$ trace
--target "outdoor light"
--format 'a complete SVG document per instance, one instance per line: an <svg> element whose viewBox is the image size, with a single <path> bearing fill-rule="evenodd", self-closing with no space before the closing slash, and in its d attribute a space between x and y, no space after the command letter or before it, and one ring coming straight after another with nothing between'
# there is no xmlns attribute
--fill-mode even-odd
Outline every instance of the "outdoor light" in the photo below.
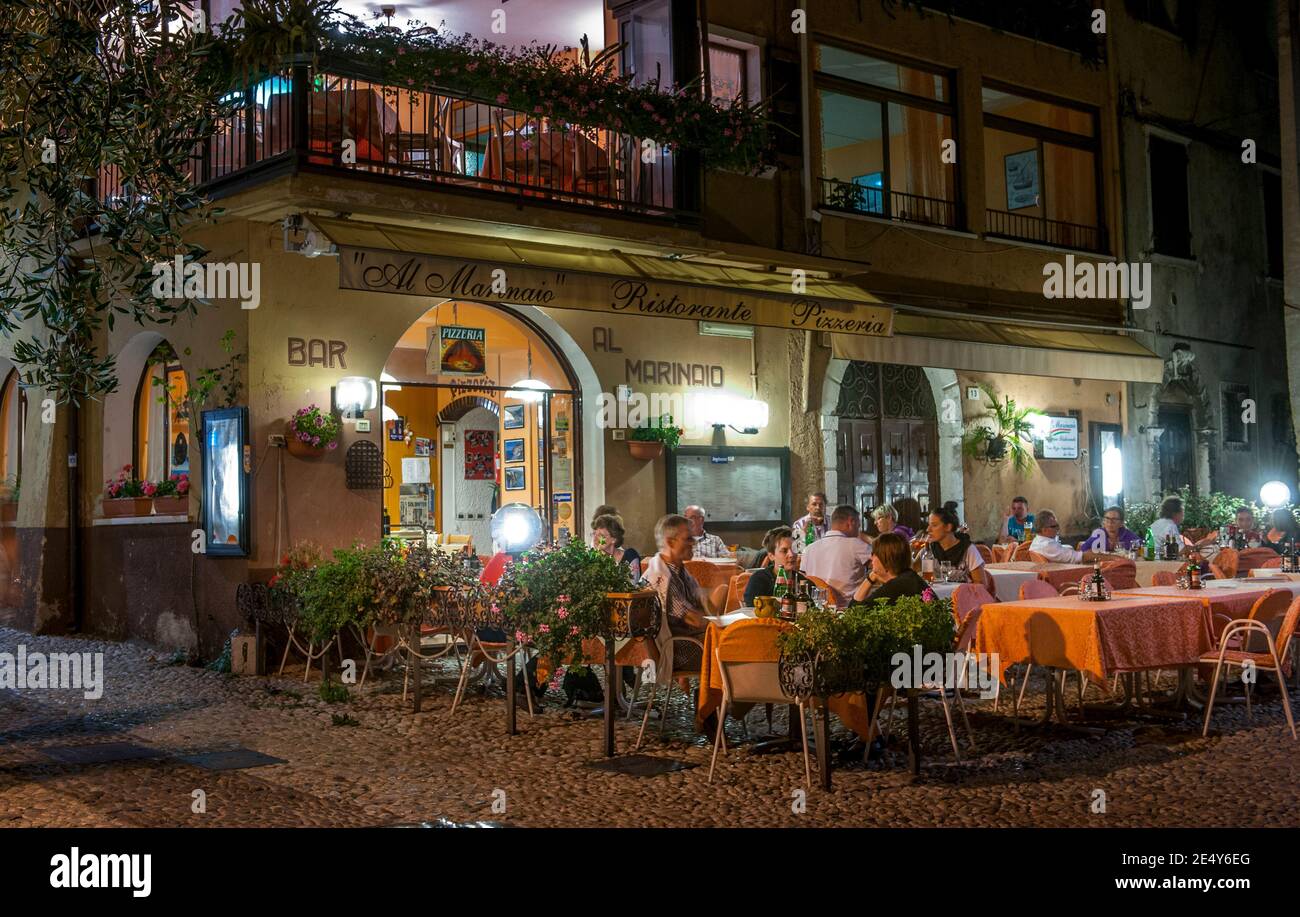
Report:
<svg viewBox="0 0 1300 917"><path fill-rule="evenodd" d="M536 511L531 506L521 503L511 503L503 506L492 515L490 521L490 529L491 537L498 550L513 554L519 554L528 550L538 543L542 534L542 520Z"/></svg>
<svg viewBox="0 0 1300 917"><path fill-rule="evenodd" d="M1289 503L1291 499L1291 492L1289 487L1281 481L1274 480L1266 483L1261 487L1259 494L1261 502L1271 509L1280 507Z"/></svg>
<svg viewBox="0 0 1300 917"><path fill-rule="evenodd" d="M373 409L377 403L377 387L375 381L367 377L351 376L338 379L333 391L335 409L344 416L357 416L365 411Z"/></svg>
<svg viewBox="0 0 1300 917"><path fill-rule="evenodd" d="M1027 414L1026 420L1030 423L1033 438L1039 440L1044 440L1050 435L1051 429L1051 420L1046 414L1038 413Z"/></svg>
<svg viewBox="0 0 1300 917"><path fill-rule="evenodd" d="M696 400L697 419L704 424L716 428L729 427L737 432L753 435L769 424L769 408L766 402L754 399L742 399L726 393L714 393L700 396Z"/></svg>

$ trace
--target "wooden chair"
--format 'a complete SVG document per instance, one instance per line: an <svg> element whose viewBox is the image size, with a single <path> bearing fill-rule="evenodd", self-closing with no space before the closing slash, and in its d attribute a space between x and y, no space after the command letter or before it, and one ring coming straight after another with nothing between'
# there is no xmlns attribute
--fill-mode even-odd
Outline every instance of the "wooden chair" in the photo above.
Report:
<svg viewBox="0 0 1300 917"><path fill-rule="evenodd" d="M959 630L972 613L983 608L984 604L992 603L996 600L989 591L981 585L972 583L958 585L952 595L952 603L953 611Z"/></svg>
<svg viewBox="0 0 1300 917"><path fill-rule="evenodd" d="M674 650L672 656L673 663L671 672L667 680L666 691L661 712L660 735L664 734L669 703L676 679L687 677L700 678L704 646L699 638L686 635L678 635L669 638ZM634 749L640 748L650 713L654 706L658 685L657 681L652 680L650 694ZM682 653L678 647L694 646L699 651L695 652ZM667 618L665 614L660 628L668 628ZM639 691L639 685L632 699L634 705Z"/></svg>
<svg viewBox="0 0 1300 917"><path fill-rule="evenodd" d="M1280 555L1267 560L1256 569L1279 568L1282 566L1283 559Z"/></svg>
<svg viewBox="0 0 1300 917"><path fill-rule="evenodd" d="M713 652L721 674L723 697L717 714L718 720L707 783L711 783L716 764L719 747L725 747L724 725L727 713L732 703L794 704L798 705L806 786L811 787L810 767L805 716L807 699L792 697L785 694L780 682L778 662L742 662L727 660L728 636L725 629ZM819 749L817 754L829 754L829 749Z"/></svg>
<svg viewBox="0 0 1300 917"><path fill-rule="evenodd" d="M824 579L814 576L806 574L801 574L813 587L825 591L829 601L834 603L836 599L836 592ZM852 601L852 596L846 596L847 601Z"/></svg>
<svg viewBox="0 0 1300 917"><path fill-rule="evenodd" d="M1023 582L1020 587L1018 599L1023 600L1058 597L1060 593L1052 586L1043 580L1035 579ZM1016 696L1014 711L1017 716L1020 705L1032 671L1033 665L1026 662L1021 684Z"/></svg>
<svg viewBox="0 0 1300 917"><path fill-rule="evenodd" d="M1287 687L1284 681L1285 670L1290 663L1290 654L1297 621L1300 616L1300 596L1291 601L1280 626L1276 639L1267 625L1261 621L1250 618L1232 622L1219 637L1217 650L1200 658L1202 663L1214 662L1215 668L1203 726L1203 736L1207 736L1220 673L1225 667L1253 665L1256 671L1271 671L1277 676L1285 717L1295 740L1297 734L1289 702ZM1262 636L1266 644L1266 652L1252 652L1246 649L1231 649L1231 643L1248 634ZM1246 684L1247 717L1253 722L1253 711L1251 705L1251 683ZM1283 646L1280 655L1278 645Z"/></svg>
<svg viewBox="0 0 1300 917"><path fill-rule="evenodd" d="M1136 562L1125 558L1116 558L1102 561L1102 575L1112 589L1130 589L1138 587Z"/></svg>
<svg viewBox="0 0 1300 917"><path fill-rule="evenodd" d="M1215 577L1221 579L1231 579L1237 576L1239 568L1239 552L1232 548L1226 547L1219 550L1211 564L1211 569Z"/></svg>
<svg viewBox="0 0 1300 917"><path fill-rule="evenodd" d="M992 563L1005 563L1013 559L1014 553L1018 546L1016 543L1005 543L991 546L990 551L993 558Z"/></svg>
<svg viewBox="0 0 1300 917"><path fill-rule="evenodd" d="M1251 569L1263 567L1268 560L1278 556L1276 552L1269 548L1260 547L1258 548L1248 548L1240 552L1238 556L1237 575L1246 574Z"/></svg>
<svg viewBox="0 0 1300 917"><path fill-rule="evenodd" d="M995 577L990 573L984 570L983 564L970 571L971 582L985 588L993 597L996 602L997 599Z"/></svg>
<svg viewBox="0 0 1300 917"><path fill-rule="evenodd" d="M989 545L981 543L976 543L974 546L985 564L994 562L993 559L993 552Z"/></svg>
<svg viewBox="0 0 1300 917"><path fill-rule="evenodd" d="M1045 556L1037 552L1031 551L1026 551L1027 559L1036 563L1050 563L1051 561ZM1017 559L1022 559L1018 557Z"/></svg>
<svg viewBox="0 0 1300 917"><path fill-rule="evenodd" d="M1030 546L1033 542L1024 542L1014 546L1011 559L1015 561L1030 560Z"/></svg>

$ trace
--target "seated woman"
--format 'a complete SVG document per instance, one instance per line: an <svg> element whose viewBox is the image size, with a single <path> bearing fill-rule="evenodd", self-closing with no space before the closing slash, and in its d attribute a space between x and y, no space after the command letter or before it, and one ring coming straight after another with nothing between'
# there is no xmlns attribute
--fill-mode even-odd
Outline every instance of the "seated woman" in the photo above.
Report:
<svg viewBox="0 0 1300 917"><path fill-rule="evenodd" d="M859 587L853 597L853 602L870 604L879 599L891 600L906 596L920 596L928 585L911 567L911 552L907 541L897 533L889 532L878 536L873 546L870 576Z"/></svg>
<svg viewBox="0 0 1300 917"><path fill-rule="evenodd" d="M619 563L626 564L630 569L632 578L635 582L641 575L641 557L635 549L624 546L625 532L621 517L615 514L603 514L594 518L592 524L592 542L594 547L611 556Z"/></svg>
<svg viewBox="0 0 1300 917"><path fill-rule="evenodd" d="M1097 552L1113 552L1117 550L1139 550L1142 546L1142 539L1124 525L1124 510L1119 506L1112 506L1103 511L1102 526L1094 530L1088 539L1079 546L1079 550Z"/></svg>
<svg viewBox="0 0 1300 917"><path fill-rule="evenodd" d="M1300 532L1290 511L1284 508L1279 508L1272 513L1271 525L1261 542L1261 547L1267 547L1281 554L1288 543L1300 538Z"/></svg>
<svg viewBox="0 0 1300 917"><path fill-rule="evenodd" d="M792 528L788 526L778 526L769 530L764 536L763 547L766 553L767 562L761 567L751 573L744 592L743 605L752 608L757 597L773 595L776 582L776 568L783 568L788 576L798 565L798 557L793 548L793 535Z"/></svg>
<svg viewBox="0 0 1300 917"><path fill-rule="evenodd" d="M877 538L881 535L892 533L897 534L907 541L911 541L914 536L913 530L898 523L898 511L892 505L884 504L875 509L871 514L878 533Z"/></svg>
<svg viewBox="0 0 1300 917"><path fill-rule="evenodd" d="M959 532L960 522L955 513L946 506L931 512L927 529L928 542L926 549L938 563L947 562L959 571L964 570L969 575L983 565L983 559L967 533Z"/></svg>

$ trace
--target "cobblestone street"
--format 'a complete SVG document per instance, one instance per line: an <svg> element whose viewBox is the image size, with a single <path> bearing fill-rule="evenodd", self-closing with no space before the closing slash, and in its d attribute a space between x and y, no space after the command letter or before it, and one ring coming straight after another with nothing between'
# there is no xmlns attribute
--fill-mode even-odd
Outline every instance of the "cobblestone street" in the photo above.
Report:
<svg viewBox="0 0 1300 917"><path fill-rule="evenodd" d="M557 691L548 696L545 713L531 720L521 708L518 737L504 736L503 701L476 693L452 716L448 678L426 681L424 711L417 715L401 702L401 672L370 680L347 704L326 705L318 696L318 678L241 678L173 664L158 651L134 645L31 636L0 628L0 650L104 652L105 695L91 702L75 690L0 690L0 826L352 826L405 824L443 819L534 826L1275 826L1300 824L1293 800L1300 765L1275 694L1257 699L1253 729L1241 704L1218 706L1210 738L1200 739L1200 719L1171 723L1120 721L1101 738L1013 729L1005 712L991 713L991 701L972 705L978 753L955 764L937 701L921 702L925 763L919 779L907 774L905 752L893 745L892 765L852 763L835 767L833 792L810 791L805 812L792 811L793 791L803 785L799 755L748 755L740 723L728 723L732 748L721 756L713 785L706 784L710 745L691 731L689 701L677 694L663 741L652 722L646 751L696 766L654 778L607 773L585 766L600 759L601 719L565 710ZM132 742L163 753L158 757L103 764L67 764L43 753L52 746ZM239 746L283 759L285 764L214 772L182 761L176 756ZM619 751L630 750L640 717L618 726ZM1250 792L1232 792L1230 805L1206 805L1213 794L1247 785ZM191 811L196 788L206 793L206 813ZM747 720L754 735L767 729L759 710ZM1105 793L1105 814L1090 811L1098 788ZM505 812L492 812L497 789L505 792Z"/></svg>

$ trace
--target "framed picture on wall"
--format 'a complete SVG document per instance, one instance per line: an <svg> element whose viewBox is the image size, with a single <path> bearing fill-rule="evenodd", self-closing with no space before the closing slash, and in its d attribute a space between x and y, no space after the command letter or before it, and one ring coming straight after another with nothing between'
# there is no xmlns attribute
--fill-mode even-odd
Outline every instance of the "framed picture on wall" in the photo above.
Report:
<svg viewBox="0 0 1300 917"><path fill-rule="evenodd" d="M525 462L525 440L522 438L504 440L503 444L505 464Z"/></svg>
<svg viewBox="0 0 1300 917"><path fill-rule="evenodd" d="M510 491L524 490L526 486L525 468L522 465L517 467L508 467L504 469L504 474L505 490Z"/></svg>
<svg viewBox="0 0 1300 917"><path fill-rule="evenodd" d="M507 430L522 429L525 423L524 419L525 407L522 403L514 405L504 405L502 414L503 422L503 428Z"/></svg>
<svg viewBox="0 0 1300 917"><path fill-rule="evenodd" d="M1040 191L1037 149L1032 149L1004 156L1004 168L1008 211L1037 206L1040 198Z"/></svg>

